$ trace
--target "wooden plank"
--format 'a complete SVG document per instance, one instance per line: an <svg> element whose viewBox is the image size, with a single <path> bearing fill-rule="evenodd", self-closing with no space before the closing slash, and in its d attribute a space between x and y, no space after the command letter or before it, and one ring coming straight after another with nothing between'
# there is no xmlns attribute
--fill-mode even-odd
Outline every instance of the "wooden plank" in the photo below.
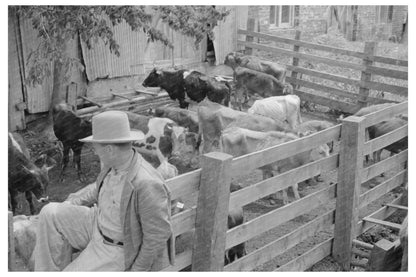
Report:
<svg viewBox="0 0 416 277"><path fill-rule="evenodd" d="M359 267L363 268L367 268L368 264L368 260L357 260L353 259L351 262L351 266Z"/></svg>
<svg viewBox="0 0 416 277"><path fill-rule="evenodd" d="M372 58L374 54L377 43L373 41L366 41L365 44L364 52L365 56L363 60L363 64L367 67L367 66L371 66L373 63ZM360 100L359 101L362 106L366 106L367 98L369 95L370 90L367 88L363 87L359 87ZM371 81L372 76L371 73L364 70L365 71L361 71L361 81Z"/></svg>
<svg viewBox="0 0 416 277"><path fill-rule="evenodd" d="M262 215L254 219L227 231L226 249L230 248L236 245L248 240L298 216L317 207L326 203L335 198L335 194L336 184L333 184L325 188L286 205L277 209Z"/></svg>
<svg viewBox="0 0 416 277"><path fill-rule="evenodd" d="M115 97L117 97L129 100L129 101L133 99L132 98L118 93L110 93Z"/></svg>
<svg viewBox="0 0 416 277"><path fill-rule="evenodd" d="M316 44L304 41L294 39L284 38L266 34L255 32L251 32L244 30L238 30L238 34L243 34L247 35L247 34L267 40L284 43L303 47L316 50L334 53L341 54L358 58L364 58L364 53L360 52L343 49L319 44Z"/></svg>
<svg viewBox="0 0 416 277"><path fill-rule="evenodd" d="M294 84L309 88L311 88L319 92L326 92L337 96L341 96L347 98L351 100L355 100L358 98L358 94L355 94L350 92L335 88L323 85L309 81L298 79L294 79L290 77L286 77L286 81L292 84L293 85Z"/></svg>
<svg viewBox="0 0 416 277"><path fill-rule="evenodd" d="M247 30L252 31L256 30L255 29L255 19L253 18L248 18L247 21ZM246 47L244 51L245 54L248 55L252 55L253 49L248 47ZM253 36L247 35L246 37L246 41L248 42L252 42L254 40Z"/></svg>
<svg viewBox="0 0 416 277"><path fill-rule="evenodd" d="M387 57L379 56L375 56L373 57L375 62L383 63L398 66L408 67L408 61L406 60L401 60Z"/></svg>
<svg viewBox="0 0 416 277"><path fill-rule="evenodd" d="M403 96L408 96L408 88L389 84L380 83L373 81L362 81L355 79L349 78L342 76L323 72L301 67L297 67L290 65L286 65L288 70L295 71L307 75L321 78L336 82L340 82L358 87L363 87L369 89L379 90L388 92L396 94ZM369 100L381 100L388 101L388 100L370 97L369 96ZM358 96L358 94L351 94Z"/></svg>
<svg viewBox="0 0 416 277"><path fill-rule="evenodd" d="M385 204L385 206L395 208L397 209L408 210L408 208L409 207L400 205L392 204Z"/></svg>
<svg viewBox="0 0 416 277"><path fill-rule="evenodd" d="M400 267L400 262L401 262L399 253L395 253L396 247L394 243L389 241L385 239L381 239L375 244L374 248L371 253L371 257L369 261L369 271L397 271ZM397 263L391 263L391 262L390 256L395 256ZM393 266L394 268L390 268Z"/></svg>
<svg viewBox="0 0 416 277"><path fill-rule="evenodd" d="M191 230L195 227L196 207L197 206L194 206L189 209L182 212L173 216L171 220L171 221L173 232L176 236L182 234Z"/></svg>
<svg viewBox="0 0 416 277"><path fill-rule="evenodd" d="M364 155L367 155L392 144L408 136L408 124L405 125L400 127L388 133L369 141L364 145Z"/></svg>
<svg viewBox="0 0 416 277"><path fill-rule="evenodd" d="M295 271L297 272L306 270L315 264L331 254L331 251L334 239L330 238L312 248L305 253L300 256L281 266L274 271L286 272L291 271Z"/></svg>
<svg viewBox="0 0 416 277"><path fill-rule="evenodd" d="M175 257L175 264L173 265L171 265L161 270L162 271L176 272L181 270L191 265L192 261L192 250L189 250L182 253L181 253Z"/></svg>
<svg viewBox="0 0 416 277"><path fill-rule="evenodd" d="M387 208L387 206L383 206L383 207L368 215L370 217L383 220L383 219L387 218L397 211L397 209L390 207L392 208ZM372 228L376 225L376 224L360 220L357 224L357 236L358 236ZM401 204L402 202L402 195L401 195L395 199L390 203L394 204ZM366 211L367 207L360 209L360 213Z"/></svg>
<svg viewBox="0 0 416 277"><path fill-rule="evenodd" d="M338 173L338 179L339 185L337 189L336 214L334 237L334 243L333 256L336 261L341 265L344 270L350 270L352 241L356 236L356 223L359 215L358 210L361 182L361 178L360 173L363 165L362 158L362 152L364 140L364 127L363 125L364 119L359 117L352 116L343 120L341 132L340 157L340 161Z"/></svg>
<svg viewBox="0 0 416 277"><path fill-rule="evenodd" d="M301 100L311 102L325 106L330 107L333 109L342 111L349 114L353 114L357 112L360 108L360 106L353 104L348 103L325 97L298 90L294 90L294 94L298 95L301 99Z"/></svg>
<svg viewBox="0 0 416 277"><path fill-rule="evenodd" d="M199 194L196 214L195 231L193 246L192 265L192 271L222 271L224 264L224 257L226 237L229 200L231 177L230 172L232 156L224 153L212 152L202 156L202 168Z"/></svg>
<svg viewBox="0 0 416 277"><path fill-rule="evenodd" d="M374 246L372 244L366 243L362 241L356 240L358 239L353 239L353 246L355 247L359 247L369 250L373 249Z"/></svg>
<svg viewBox="0 0 416 277"><path fill-rule="evenodd" d="M371 179L377 176L386 171L396 167L400 164L408 160L408 150L405 150L395 155L385 159L380 162L377 163L362 170L362 183L366 182Z"/></svg>
<svg viewBox="0 0 416 277"><path fill-rule="evenodd" d="M254 251L232 263L224 267L224 271L248 271L252 270L258 266L273 259L275 257L285 252L307 238L321 231L330 229L333 224L335 216L334 209L318 217L274 241Z"/></svg>
<svg viewBox="0 0 416 277"><path fill-rule="evenodd" d="M13 213L10 211L8 211L8 270L10 271L14 271L15 269L15 244L14 240L13 221Z"/></svg>
<svg viewBox="0 0 416 277"><path fill-rule="evenodd" d="M245 174L250 171L276 161L284 159L303 152L323 144L334 140L337 141L340 133L340 124L322 131L294 140L274 146L239 157L233 159L232 166L232 176L240 176Z"/></svg>
<svg viewBox="0 0 416 277"><path fill-rule="evenodd" d="M369 114L365 116L365 121L364 126L367 127L374 125L384 120L390 119L398 114L403 113L407 114L408 112L408 101L404 101L404 102L399 103L390 107L385 108Z"/></svg>
<svg viewBox="0 0 416 277"><path fill-rule="evenodd" d="M103 107L103 105L95 101L84 96L79 96L79 98L81 98L86 101L95 105L96 106L100 107L99 108Z"/></svg>
<svg viewBox="0 0 416 277"><path fill-rule="evenodd" d="M229 209L231 210L248 204L261 198L288 187L293 184L298 183L321 173L330 171L336 169L338 165L338 154L322 159L305 165L259 182L232 193L230 197L230 204Z"/></svg>
<svg viewBox="0 0 416 277"><path fill-rule="evenodd" d="M288 55L294 57L305 59L334 66L362 71L366 70L366 72L391 78L401 79L408 80L408 72L390 69L372 66L366 66L349 62L341 61L304 53L297 52L293 52L293 51L271 46L268 46L256 43L238 40L237 42L239 46L240 45L270 52L280 54Z"/></svg>
<svg viewBox="0 0 416 277"><path fill-rule="evenodd" d="M355 247L352 248L352 252L355 256L356 255L360 257L369 259L370 257L370 253L359 249Z"/></svg>
<svg viewBox="0 0 416 277"><path fill-rule="evenodd" d="M376 200L385 194L389 192L395 188L401 185L402 185L406 178L407 172L407 170L404 170L399 173L373 188L367 191L360 196L360 208L362 208L366 206L372 202Z"/></svg>
<svg viewBox="0 0 416 277"><path fill-rule="evenodd" d="M401 225L399 224L386 221L373 218L369 217L366 217L362 219L367 222L373 223L387 227L397 231L400 231L401 227Z"/></svg>
<svg viewBox="0 0 416 277"><path fill-rule="evenodd" d="M166 180L166 185L169 189L171 193L171 199L173 200L178 198L182 196L191 194L199 190L199 184L201 176L202 169L198 169L193 171L185 173L170 179Z"/></svg>

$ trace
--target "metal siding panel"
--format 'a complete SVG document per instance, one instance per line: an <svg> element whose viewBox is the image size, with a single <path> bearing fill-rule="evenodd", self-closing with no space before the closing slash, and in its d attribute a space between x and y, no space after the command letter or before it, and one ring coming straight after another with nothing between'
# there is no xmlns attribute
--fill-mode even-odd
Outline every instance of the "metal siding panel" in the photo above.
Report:
<svg viewBox="0 0 416 277"><path fill-rule="evenodd" d="M236 6L219 6L218 9L225 9L230 10L230 14L226 17L225 21L221 21L214 29L214 33L215 37L213 42L215 51L216 60L216 64L222 64L224 60L226 55L230 52L234 51L236 48L236 34L235 30L236 26Z"/></svg>
<svg viewBox="0 0 416 277"><path fill-rule="evenodd" d="M26 85L26 100L28 111L29 113L33 113L44 112L48 111L51 101L52 87L53 73L51 73L51 76L45 78L42 85L36 85L34 86ZM31 21L27 19L22 19L24 20L20 20L20 29L22 40L22 46L24 63L25 77L28 73L28 69L26 65L27 59L32 50L37 48L39 44L40 40L37 36L38 32L32 28Z"/></svg>

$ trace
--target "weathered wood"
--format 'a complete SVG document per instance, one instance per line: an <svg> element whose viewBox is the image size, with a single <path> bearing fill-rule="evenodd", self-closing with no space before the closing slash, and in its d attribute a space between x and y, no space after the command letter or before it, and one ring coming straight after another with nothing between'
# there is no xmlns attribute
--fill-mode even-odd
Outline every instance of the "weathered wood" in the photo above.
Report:
<svg viewBox="0 0 416 277"><path fill-rule="evenodd" d="M360 71L364 71L364 70L368 73L384 76L397 79L408 80L408 72L404 71L397 70L371 66L366 67L363 65L343 61L335 60L315 55L297 52L294 52L291 50L270 46L268 46L256 43L238 40L237 42L239 46L240 45L279 54L283 54L299 58L315 61L319 63L324 63L330 65L344 68L348 68Z"/></svg>
<svg viewBox="0 0 416 277"><path fill-rule="evenodd" d="M266 196L300 182L324 172L328 172L337 168L338 164L338 155L332 155L332 156L301 166L297 168L259 182L241 189L231 194L230 199L230 210L243 206Z"/></svg>
<svg viewBox="0 0 416 277"><path fill-rule="evenodd" d="M146 90L138 89L137 88L134 90L138 93L142 93L154 96L156 96L160 93L158 92L150 91Z"/></svg>
<svg viewBox="0 0 416 277"><path fill-rule="evenodd" d="M360 175L363 164L362 159L363 159L362 152L364 140L364 128L363 123L364 119L359 117L352 116L343 120L341 132L340 157L340 161L338 173L338 185L337 190L336 213L334 236L333 258L341 265L344 270L350 270L352 240L357 236L356 227L356 222L358 222L358 210L361 182L361 177Z"/></svg>
<svg viewBox="0 0 416 277"><path fill-rule="evenodd" d="M360 241L356 239L353 239L353 246L358 247L360 247L368 250L372 250L374 246L374 245Z"/></svg>
<svg viewBox="0 0 416 277"><path fill-rule="evenodd" d="M368 260L357 260L353 259L351 262L351 266L359 267L363 268L367 268L368 266Z"/></svg>
<svg viewBox="0 0 416 277"><path fill-rule="evenodd" d="M400 270L401 256L402 250L396 247L395 243L389 241L385 239L381 239L375 244L374 248L371 253L371 257L369 261L369 271L396 271Z"/></svg>
<svg viewBox="0 0 416 277"><path fill-rule="evenodd" d="M76 113L77 109L78 87L77 83L71 82L67 87L66 98L66 102L74 107Z"/></svg>
<svg viewBox="0 0 416 277"><path fill-rule="evenodd" d="M349 103L344 102L333 99L331 99L314 94L298 90L294 90L294 94L298 95L301 99L302 100L311 102L325 106L330 107L335 110L339 110L345 113L352 114L356 113L360 108L360 106L355 104Z"/></svg>
<svg viewBox="0 0 416 277"><path fill-rule="evenodd" d="M193 247L192 266L192 271L222 271L224 264L224 258L227 224L230 188L231 177L230 172L232 156L224 153L214 152L203 155L202 159L202 168L199 194L196 214L195 231Z"/></svg>
<svg viewBox="0 0 416 277"><path fill-rule="evenodd" d="M288 271L304 271L323 259L331 254L331 250L333 243L334 238L330 238L319 244L315 246L310 250L287 263L281 266L277 269L273 271L287 272Z"/></svg>
<svg viewBox="0 0 416 277"><path fill-rule="evenodd" d="M392 65L399 66L408 67L408 61L406 60L402 60L386 57L378 56L374 56L374 61L380 63L390 64Z"/></svg>
<svg viewBox="0 0 416 277"><path fill-rule="evenodd" d="M297 67L290 65L286 65L288 70L295 71L307 75L321 78L336 82L340 82L358 87L363 87L369 89L379 90L388 92L396 94L403 96L408 96L408 88L399 86L381 83L376 82L372 81L362 81L355 79L349 78L342 76L323 72L301 67ZM385 99L369 97L368 99L374 101L378 100L387 101L391 101ZM359 94L349 93L357 97Z"/></svg>
<svg viewBox="0 0 416 277"><path fill-rule="evenodd" d="M364 148L364 154L367 155L392 144L397 141L408 136L408 124L405 125L400 127L390 132L365 143Z"/></svg>
<svg viewBox="0 0 416 277"><path fill-rule="evenodd" d="M407 206L399 205L388 203L389 204L385 204L385 206L394 208L404 210L408 210L408 207Z"/></svg>
<svg viewBox="0 0 416 277"><path fill-rule="evenodd" d="M133 99L132 98L118 93L110 93L115 97L117 97L129 100L129 101Z"/></svg>
<svg viewBox="0 0 416 277"><path fill-rule="evenodd" d="M181 253L175 257L175 264L173 265L171 265L163 269L162 271L175 272L179 271L185 268L190 265L191 265L192 261L192 250L189 250L182 253Z"/></svg>
<svg viewBox="0 0 416 277"><path fill-rule="evenodd" d="M86 101L91 103L100 108L104 106L103 105L95 101L84 96L79 96L79 98L81 98Z"/></svg>
<svg viewBox="0 0 416 277"><path fill-rule="evenodd" d="M283 253L309 237L321 231L331 229L335 216L334 209L318 217L276 240L254 251L232 263L224 267L224 271L249 271Z"/></svg>
<svg viewBox="0 0 416 277"><path fill-rule="evenodd" d="M173 232L176 236L182 234L191 230L195 227L196 209L196 206L194 206L189 209L182 212L173 216L171 220L171 221Z"/></svg>
<svg viewBox="0 0 416 277"><path fill-rule="evenodd" d="M363 64L366 66L371 66L373 63L373 58L375 51L376 46L376 42L365 42L365 46L364 51L365 56L363 60ZM359 101L362 106L366 106L367 100L370 90L364 87L359 87L360 100ZM361 72L361 81L371 81L372 75L368 72L364 70L364 71Z"/></svg>
<svg viewBox="0 0 416 277"><path fill-rule="evenodd" d="M373 218L380 219L382 220L387 218L397 211L397 209L391 207L387 209L387 206L383 206L383 207L377 210L369 215L368 216ZM374 227L376 224L360 220L357 224L357 236L358 236L363 233ZM402 195L401 195L395 199L390 203L394 204L401 204L402 202ZM360 209L360 213L363 213L368 208L366 207Z"/></svg>
<svg viewBox="0 0 416 277"><path fill-rule="evenodd" d="M253 18L248 18L247 21L247 30L252 31L256 30L255 29L255 19ZM245 54L248 55L252 55L253 53L253 49L248 47L246 47L244 51ZM254 38L253 36L247 35L246 36L246 41L249 42L253 42Z"/></svg>
<svg viewBox="0 0 416 277"><path fill-rule="evenodd" d="M369 114L365 115L365 119L364 126L367 127L374 125L384 120L390 119L398 114L404 113L407 114L408 112L408 101L404 101L404 102L399 103L390 107L385 108Z"/></svg>
<svg viewBox="0 0 416 277"><path fill-rule="evenodd" d="M295 67L299 65L299 58L293 57L292 64ZM295 36L295 40L300 40L301 31L300 30L296 30ZM297 79L298 73L296 71L292 71L291 74L291 78L293 79ZM298 45L294 45L293 47L293 51L295 52L299 52L300 46ZM297 83L296 86L294 88L298 89L299 87L299 85Z"/></svg>
<svg viewBox="0 0 416 277"><path fill-rule="evenodd" d="M406 178L407 173L407 169L396 174L392 177L382 183L371 189L367 191L360 196L360 208L362 208L366 206L375 200L379 198L390 191L399 186L402 185Z"/></svg>
<svg viewBox="0 0 416 277"><path fill-rule="evenodd" d="M392 229L398 231L401 229L401 225L399 224L386 221L373 218L369 217L364 217L363 220L364 221L368 222L373 223L387 227Z"/></svg>
<svg viewBox="0 0 416 277"><path fill-rule="evenodd" d="M14 241L13 222L13 214L10 210L8 213L8 270L10 271L14 271L15 269L15 245Z"/></svg>
<svg viewBox="0 0 416 277"><path fill-rule="evenodd" d="M295 141L291 141L274 146L239 157L235 158L232 163L232 176L239 176L252 170L276 161L281 160L314 148L324 143L329 142L334 140L337 141L340 133L340 124L322 131L300 138Z"/></svg>
<svg viewBox="0 0 416 277"><path fill-rule="evenodd" d="M355 247L352 248L352 252L355 256L356 255L360 257L369 259L370 257L370 253L359 249Z"/></svg>
<svg viewBox="0 0 416 277"><path fill-rule="evenodd" d="M400 153L390 157L383 160L362 170L362 183L366 182L371 179L381 174L386 171L394 168L398 165L408 160L408 150L405 150L401 152Z"/></svg>
<svg viewBox="0 0 416 277"><path fill-rule="evenodd" d="M198 169L193 171L182 174L173 178L166 180L166 184L169 189L171 193L171 199L176 199L182 196L191 194L199 190L199 183L201 176L202 169Z"/></svg>
<svg viewBox="0 0 416 277"><path fill-rule="evenodd" d="M326 203L335 198L336 184L333 184L328 187L308 195L296 201L290 203L277 209L262 215L254 219L227 231L227 236L226 249L234 246L248 240L296 217L305 213L305 211L309 211L317 207Z"/></svg>

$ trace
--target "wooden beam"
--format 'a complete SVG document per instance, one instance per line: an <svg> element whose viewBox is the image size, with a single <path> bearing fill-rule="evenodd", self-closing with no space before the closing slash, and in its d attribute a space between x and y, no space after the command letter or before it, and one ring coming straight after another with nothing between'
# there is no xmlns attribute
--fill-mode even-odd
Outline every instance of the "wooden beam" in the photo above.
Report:
<svg viewBox="0 0 416 277"><path fill-rule="evenodd" d="M374 125L384 120L389 119L399 114L404 113L408 114L408 101L405 101L391 106L366 115L365 116L365 122L364 124L366 128L370 126Z"/></svg>
<svg viewBox="0 0 416 277"><path fill-rule="evenodd" d="M373 249L374 245L360 241L356 239L353 239L353 246L358 247L359 247L369 250Z"/></svg>
<svg viewBox="0 0 416 277"><path fill-rule="evenodd" d="M359 267L363 268L367 268L368 266L368 260L358 260L354 259L352 260L351 261L351 266Z"/></svg>
<svg viewBox="0 0 416 277"><path fill-rule="evenodd" d="M81 98L86 101L95 105L100 108L103 106L103 105L95 101L84 96L79 96L79 98Z"/></svg>
<svg viewBox="0 0 416 277"><path fill-rule="evenodd" d="M191 265L192 259L192 250L189 250L182 253L181 253L175 257L175 264L173 265L171 265L161 270L161 271L176 272L181 270Z"/></svg>
<svg viewBox="0 0 416 277"><path fill-rule="evenodd" d="M385 204L385 206L395 208L397 209L408 210L408 207L407 206L399 205L388 203L389 204Z"/></svg>
<svg viewBox="0 0 416 277"><path fill-rule="evenodd" d="M292 64L295 67L299 65L299 58L293 57ZM295 40L300 40L301 31L300 30L296 30L295 36ZM297 79L298 73L294 71L292 71L291 74L291 78L293 79ZM294 45L293 47L293 51L295 52L299 52L299 45ZM295 89L299 89L299 86L294 86Z"/></svg>
<svg viewBox="0 0 416 277"><path fill-rule="evenodd" d="M373 58L375 51L377 43L373 41L371 42L365 42L365 46L364 51L365 56L363 60L363 65L367 66L371 66L373 63ZM360 98L359 102L362 107L366 106L367 101L367 97L369 96L370 89L364 87L360 87L359 90ZM372 75L370 74L372 73L365 70L361 72L361 81L371 81Z"/></svg>
<svg viewBox="0 0 416 277"><path fill-rule="evenodd" d="M115 97L117 97L129 100L129 101L133 99L130 97L128 97L124 95L116 93L110 93Z"/></svg>
<svg viewBox="0 0 416 277"><path fill-rule="evenodd" d="M364 140L364 118L350 116L342 121L340 152L340 160L338 174L338 180L336 208L336 215L334 235L334 241L333 256L336 261L341 265L344 270L350 270L352 241L357 236L356 227L359 217L358 209L361 184L361 170L363 165L362 158L362 152Z"/></svg>
<svg viewBox="0 0 416 277"><path fill-rule="evenodd" d="M193 193L199 190L199 182L201 177L201 173L202 169L197 169L174 177L174 178L169 179L166 181L166 185L169 189L171 193L171 199L176 199L185 195Z"/></svg>
<svg viewBox="0 0 416 277"><path fill-rule="evenodd" d="M253 18L248 18L247 21L247 29L250 31L254 31L255 27L255 19ZM248 55L252 55L253 53L253 49L248 47L246 47L244 51L245 54ZM254 39L253 36L249 35L246 35L246 41L249 42L253 42Z"/></svg>
<svg viewBox="0 0 416 277"><path fill-rule="evenodd" d="M405 150L393 156L387 158L377 163L363 169L362 172L362 183L366 182L371 179L387 171L408 160L408 150Z"/></svg>
<svg viewBox="0 0 416 277"><path fill-rule="evenodd" d="M381 239L375 244L374 248L371 253L371 257L369 261L369 271L399 271L400 268L402 249L396 246L394 242L391 242L385 239Z"/></svg>
<svg viewBox="0 0 416 277"><path fill-rule="evenodd" d="M392 144L408 136L408 124L405 125L400 127L390 132L365 143L364 150L364 155L367 155Z"/></svg>
<svg viewBox="0 0 416 277"><path fill-rule="evenodd" d="M200 191L198 197L192 258L192 271L223 271L224 259L227 225L231 177L230 172L232 156L224 153L213 152L203 155L202 160L202 168L200 186Z"/></svg>
<svg viewBox="0 0 416 277"><path fill-rule="evenodd" d="M184 211L173 216L171 220L173 232L175 236L182 234L191 230L195 227L196 210L196 206L191 207L191 208Z"/></svg>
<svg viewBox="0 0 416 277"><path fill-rule="evenodd" d="M355 247L352 248L352 252L355 256L356 255L360 257L369 259L370 257L370 253L359 249Z"/></svg>
<svg viewBox="0 0 416 277"><path fill-rule="evenodd" d="M401 227L401 225L399 224L386 221L373 218L369 217L364 217L363 220L364 221L377 224L380 225L390 228L394 230L400 231Z"/></svg>
<svg viewBox="0 0 416 277"><path fill-rule="evenodd" d="M15 256L15 244L14 240L13 221L13 214L10 210L8 213L8 267L9 271L15 271L15 261L16 263Z"/></svg>

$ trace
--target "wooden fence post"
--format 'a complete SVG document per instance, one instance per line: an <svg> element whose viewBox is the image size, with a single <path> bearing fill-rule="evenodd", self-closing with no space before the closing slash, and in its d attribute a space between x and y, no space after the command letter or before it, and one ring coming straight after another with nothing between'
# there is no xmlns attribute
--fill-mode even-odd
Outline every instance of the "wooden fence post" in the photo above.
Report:
<svg viewBox="0 0 416 277"><path fill-rule="evenodd" d="M364 54L363 65L368 66L372 65L373 63L376 45L376 42L372 41L374 42L366 42L365 45L364 50ZM360 86L359 90L359 94L360 96L358 102L361 107L366 106L367 102L367 99L369 95L369 89L364 87ZM365 70L361 72L361 81L371 81L372 76L373 75Z"/></svg>
<svg viewBox="0 0 416 277"><path fill-rule="evenodd" d="M343 120L342 125L338 177L337 193L333 251L333 258L342 266L343 270L350 270L352 243L357 233L357 226L359 214L359 201L361 182L361 174L363 166L363 159L364 131L365 129L363 123L364 118L351 116Z"/></svg>
<svg viewBox="0 0 416 277"><path fill-rule="evenodd" d="M224 257L226 237L228 212L229 208L230 187L231 177L230 173L232 156L224 153L217 152L213 152L204 155L202 161L202 168L196 216L194 241L193 246L192 267L192 271L222 271L224 266Z"/></svg>
<svg viewBox="0 0 416 277"><path fill-rule="evenodd" d="M15 247L14 243L13 224L13 213L9 211L8 214L8 270L10 271L14 271L15 267Z"/></svg>
<svg viewBox="0 0 416 277"><path fill-rule="evenodd" d="M248 18L247 23L247 31L255 32L255 19L253 18ZM246 47L244 53L247 55L252 55L253 51L253 49L248 47ZM246 41L249 42L253 42L254 40L253 36L246 35Z"/></svg>
<svg viewBox="0 0 416 277"><path fill-rule="evenodd" d="M399 247L400 245L399 241L395 242L391 242L385 239L381 239L375 244L373 249L372 249L369 261L368 271L399 271L401 264L401 259L403 252L403 248Z"/></svg>
<svg viewBox="0 0 416 277"><path fill-rule="evenodd" d="M295 57L293 57L292 65L294 66L298 66L299 64L299 58ZM300 40L301 32L300 30L296 30L295 39L296 40ZM298 72L292 71L291 73L291 77L295 79L297 78L298 74ZM293 50L295 52L299 52L300 45L294 45ZM300 85L297 85L295 84L293 85L294 89L299 89Z"/></svg>

